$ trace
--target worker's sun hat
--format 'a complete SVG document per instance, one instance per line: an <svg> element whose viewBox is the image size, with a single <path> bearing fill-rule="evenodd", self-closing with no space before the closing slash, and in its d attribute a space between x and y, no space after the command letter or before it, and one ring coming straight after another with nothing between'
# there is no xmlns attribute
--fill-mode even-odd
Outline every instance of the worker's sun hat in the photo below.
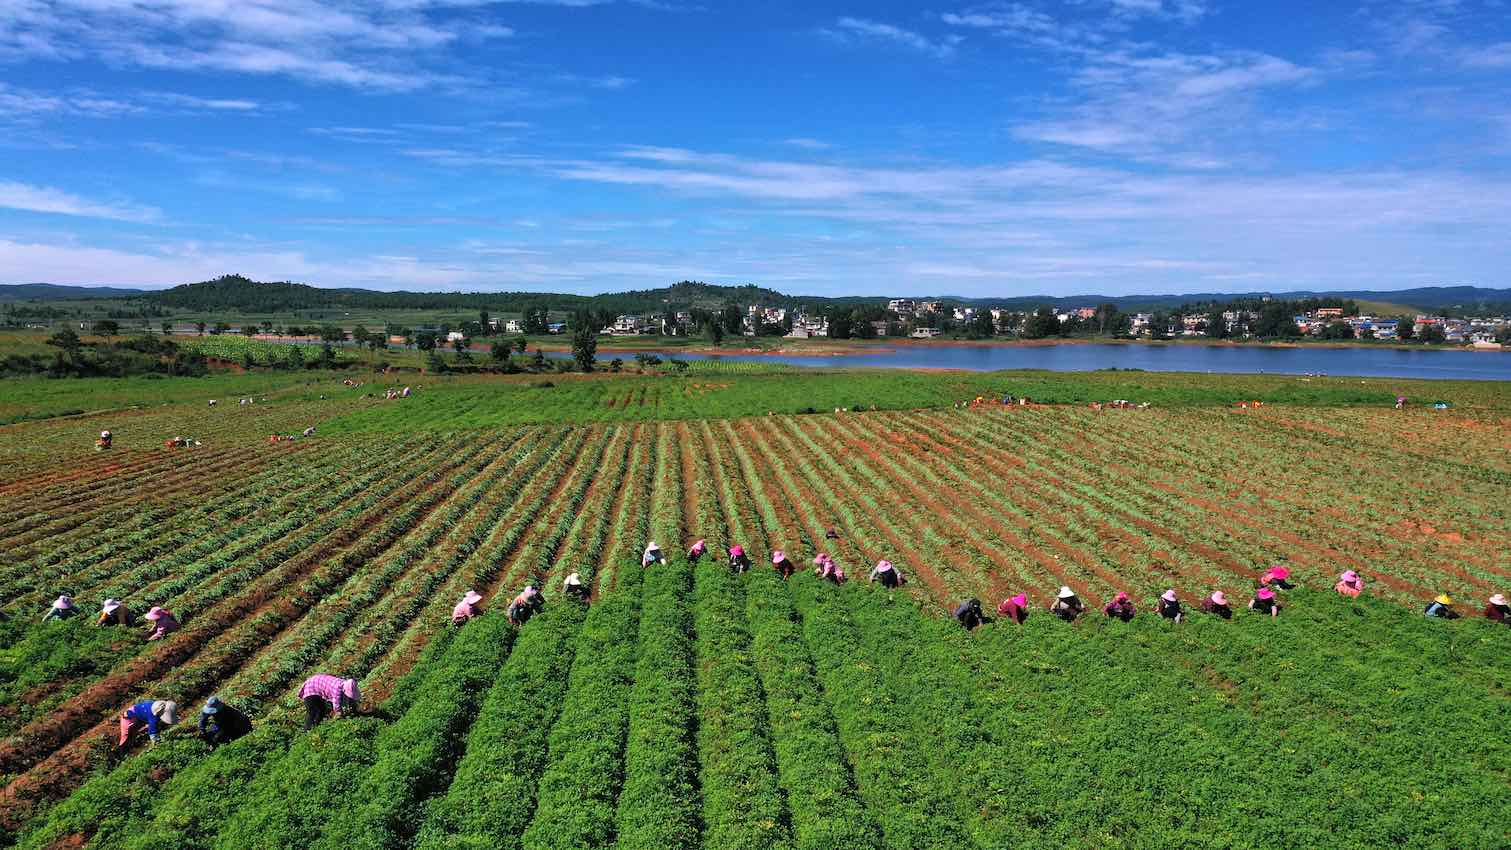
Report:
<svg viewBox="0 0 1511 850"><path fill-rule="evenodd" d="M1447 605L1452 604L1452 599L1448 594L1444 593L1445 594L1439 594L1434 600L1440 604Z"/></svg>
<svg viewBox="0 0 1511 850"><path fill-rule="evenodd" d="M163 608L154 605L145 616L145 619L152 621L158 620L167 613Z"/></svg>
<svg viewBox="0 0 1511 850"><path fill-rule="evenodd" d="M1488 602L1493 605L1500 606L1507 606L1507 601L1504 595L1499 593L1497 593L1489 597Z"/></svg>
<svg viewBox="0 0 1511 850"><path fill-rule="evenodd" d="M1061 599L1066 599L1076 597L1075 593L1069 586L1062 586L1059 590L1057 596Z"/></svg>
<svg viewBox="0 0 1511 850"><path fill-rule="evenodd" d="M1177 601L1176 591L1173 589L1168 589L1161 595L1161 599L1169 602L1173 602Z"/></svg>
<svg viewBox="0 0 1511 850"><path fill-rule="evenodd" d="M207 700L202 710L202 714L212 715L218 713L222 704L218 695L211 695Z"/></svg>
<svg viewBox="0 0 1511 850"><path fill-rule="evenodd" d="M1019 593L1021 594L1016 595L1011 598L1012 602L1019 607L1025 607L1027 600L1025 594Z"/></svg>
<svg viewBox="0 0 1511 850"><path fill-rule="evenodd" d="M877 562L877 569L884 571L891 570L893 567L892 563L887 560L883 559Z"/></svg>
<svg viewBox="0 0 1511 850"><path fill-rule="evenodd" d="M1279 565L1273 565L1270 569L1270 574L1274 577L1281 580L1288 579L1290 574L1287 567Z"/></svg>
<svg viewBox="0 0 1511 850"><path fill-rule="evenodd" d="M1219 605L1227 605L1227 600L1225 595L1222 591L1218 590L1212 593L1210 598L1213 603Z"/></svg>
<svg viewBox="0 0 1511 850"><path fill-rule="evenodd" d="M52 607L62 609L73 607L73 603L71 597L64 595L60 595L54 602Z"/></svg>
<svg viewBox="0 0 1511 850"><path fill-rule="evenodd" d="M177 704L173 701L158 700L153 702L151 708L152 713L158 717L162 722L171 725L176 724L177 720Z"/></svg>
<svg viewBox="0 0 1511 850"><path fill-rule="evenodd" d="M1129 595L1125 592L1119 591L1116 595L1114 601L1119 602L1125 602L1129 600Z"/></svg>
<svg viewBox="0 0 1511 850"><path fill-rule="evenodd" d="M357 679L349 678L342 681L342 693L354 702L360 702L361 694Z"/></svg>
<svg viewBox="0 0 1511 850"><path fill-rule="evenodd" d="M780 564L786 557L783 550L774 550L771 556L773 564Z"/></svg>
<svg viewBox="0 0 1511 850"><path fill-rule="evenodd" d="M1275 597L1274 591L1268 588L1260 588L1256 594L1256 598L1265 600L1272 599Z"/></svg>
<svg viewBox="0 0 1511 850"><path fill-rule="evenodd" d="M463 602L469 605L474 605L481 601L483 597L474 590L468 590L464 595Z"/></svg>
<svg viewBox="0 0 1511 850"><path fill-rule="evenodd" d="M647 552L652 551L658 551L659 547L654 541L650 541L647 546L646 549Z"/></svg>
<svg viewBox="0 0 1511 850"><path fill-rule="evenodd" d="M1340 577L1342 581L1352 584L1358 582L1360 577L1359 577L1358 573L1353 570L1348 570L1343 572Z"/></svg>
<svg viewBox="0 0 1511 850"><path fill-rule="evenodd" d="M121 607L121 603L114 599L106 599L102 606L102 611L107 614L112 613Z"/></svg>
<svg viewBox="0 0 1511 850"><path fill-rule="evenodd" d="M730 547L730 554L738 557L744 555L743 545L735 544Z"/></svg>

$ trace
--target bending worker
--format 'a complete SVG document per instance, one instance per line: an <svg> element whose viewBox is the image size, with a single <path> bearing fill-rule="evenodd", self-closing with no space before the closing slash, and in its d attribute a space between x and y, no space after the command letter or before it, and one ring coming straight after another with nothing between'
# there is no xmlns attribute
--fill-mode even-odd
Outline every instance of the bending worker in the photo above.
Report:
<svg viewBox="0 0 1511 850"><path fill-rule="evenodd" d="M971 598L964 601L954 610L954 618L968 631L972 630L983 623L985 619L979 599Z"/></svg>
<svg viewBox="0 0 1511 850"><path fill-rule="evenodd" d="M177 705L174 701L157 700L155 701L142 701L134 704L120 715L118 746L123 748L127 745L132 734L139 729L145 729L151 742L156 745L160 740L160 733L162 725L173 726L177 720Z"/></svg>
<svg viewBox="0 0 1511 850"><path fill-rule="evenodd" d="M588 597L588 591L582 580L580 575L576 570L567 575L563 582L563 590L564 594L571 598L581 601L586 601Z"/></svg>
<svg viewBox="0 0 1511 850"><path fill-rule="evenodd" d="M303 684L299 692L299 698L303 701L306 714L303 728L308 731L328 717L341 717L355 713L359 706L361 695L357 680L350 678L343 679L329 674L319 673L308 678Z"/></svg>
<svg viewBox="0 0 1511 850"><path fill-rule="evenodd" d="M642 557L642 567L647 567L653 564L664 564L665 562L663 555L657 543L650 541L645 550Z"/></svg>
<svg viewBox="0 0 1511 850"><path fill-rule="evenodd" d="M778 549L772 552L772 561L776 570L784 580L789 579L795 572L795 567L783 550Z"/></svg>
<svg viewBox="0 0 1511 850"><path fill-rule="evenodd" d="M80 611L74 604L72 598L66 595L60 595L54 602L42 619L43 622L66 620L78 615Z"/></svg>
<svg viewBox="0 0 1511 850"><path fill-rule="evenodd" d="M453 609L452 618L453 625L461 625L482 613L479 603L482 601L482 597L473 590L468 590L462 599Z"/></svg>
<svg viewBox="0 0 1511 850"><path fill-rule="evenodd" d="M903 581L900 571L890 561L883 559L878 562L869 575L869 580L874 583L879 582L888 589L896 589Z"/></svg>
<svg viewBox="0 0 1511 850"><path fill-rule="evenodd" d="M1136 614L1136 609L1129 596L1126 592L1118 592L1114 599L1105 605L1103 610L1105 616L1121 620L1123 622L1130 622Z"/></svg>
<svg viewBox="0 0 1511 850"><path fill-rule="evenodd" d="M1066 622L1074 622L1085 610L1085 605L1070 587L1062 586L1057 594L1056 600L1050 608L1050 612Z"/></svg>
<svg viewBox="0 0 1511 850"><path fill-rule="evenodd" d="M129 610L120 601L113 599L106 599L96 622L97 626L115 625L130 626L135 625L134 617Z"/></svg>
<svg viewBox="0 0 1511 850"><path fill-rule="evenodd" d="M1004 599L997 608L999 616L1006 618L1016 624L1023 625L1028 615L1028 611L1026 594L1020 593L1008 599Z"/></svg>
<svg viewBox="0 0 1511 850"><path fill-rule="evenodd" d="M218 696L212 695L201 710L198 722L199 735L212 749L220 745L230 743L252 732L251 720L243 713L222 701Z"/></svg>

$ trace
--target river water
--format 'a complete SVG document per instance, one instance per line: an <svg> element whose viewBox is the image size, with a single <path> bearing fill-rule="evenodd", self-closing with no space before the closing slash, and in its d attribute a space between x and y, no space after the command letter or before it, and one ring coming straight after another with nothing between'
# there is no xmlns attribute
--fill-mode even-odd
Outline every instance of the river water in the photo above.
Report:
<svg viewBox="0 0 1511 850"><path fill-rule="evenodd" d="M1448 350L1423 350L1365 347L1297 347L1113 344L1070 344L1031 346L951 346L947 345L903 345L886 352L865 352L826 356L671 353L676 358L688 360L715 359L738 361L771 362L830 368L858 367L952 369L983 371L1014 369L1042 369L1058 371L1088 371L1113 368L1189 372L1315 374L1346 376L1450 379L1511 380L1511 352ZM600 361L617 356L629 360L628 354L600 354Z"/></svg>

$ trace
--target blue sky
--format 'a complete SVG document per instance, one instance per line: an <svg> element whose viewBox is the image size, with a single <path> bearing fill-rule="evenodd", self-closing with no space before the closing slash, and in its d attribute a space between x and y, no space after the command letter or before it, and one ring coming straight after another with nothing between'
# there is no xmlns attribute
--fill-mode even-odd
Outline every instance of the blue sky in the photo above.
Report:
<svg viewBox="0 0 1511 850"><path fill-rule="evenodd" d="M380 0L0 0L0 282L170 285L224 274L392 289L525 289L584 292L660 286L683 278L763 284L794 293L1003 295L1410 287L1440 284L1511 285L1511 8L1498 0L1336 3L1140 0L984 3Z"/></svg>

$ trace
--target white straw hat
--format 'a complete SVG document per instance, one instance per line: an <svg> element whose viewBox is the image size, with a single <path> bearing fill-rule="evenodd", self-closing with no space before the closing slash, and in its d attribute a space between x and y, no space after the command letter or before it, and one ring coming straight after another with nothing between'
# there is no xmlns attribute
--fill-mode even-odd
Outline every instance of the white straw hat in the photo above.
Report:
<svg viewBox="0 0 1511 850"><path fill-rule="evenodd" d="M1069 586L1062 586L1057 594L1058 598L1063 599L1072 598L1076 596L1075 592Z"/></svg>

